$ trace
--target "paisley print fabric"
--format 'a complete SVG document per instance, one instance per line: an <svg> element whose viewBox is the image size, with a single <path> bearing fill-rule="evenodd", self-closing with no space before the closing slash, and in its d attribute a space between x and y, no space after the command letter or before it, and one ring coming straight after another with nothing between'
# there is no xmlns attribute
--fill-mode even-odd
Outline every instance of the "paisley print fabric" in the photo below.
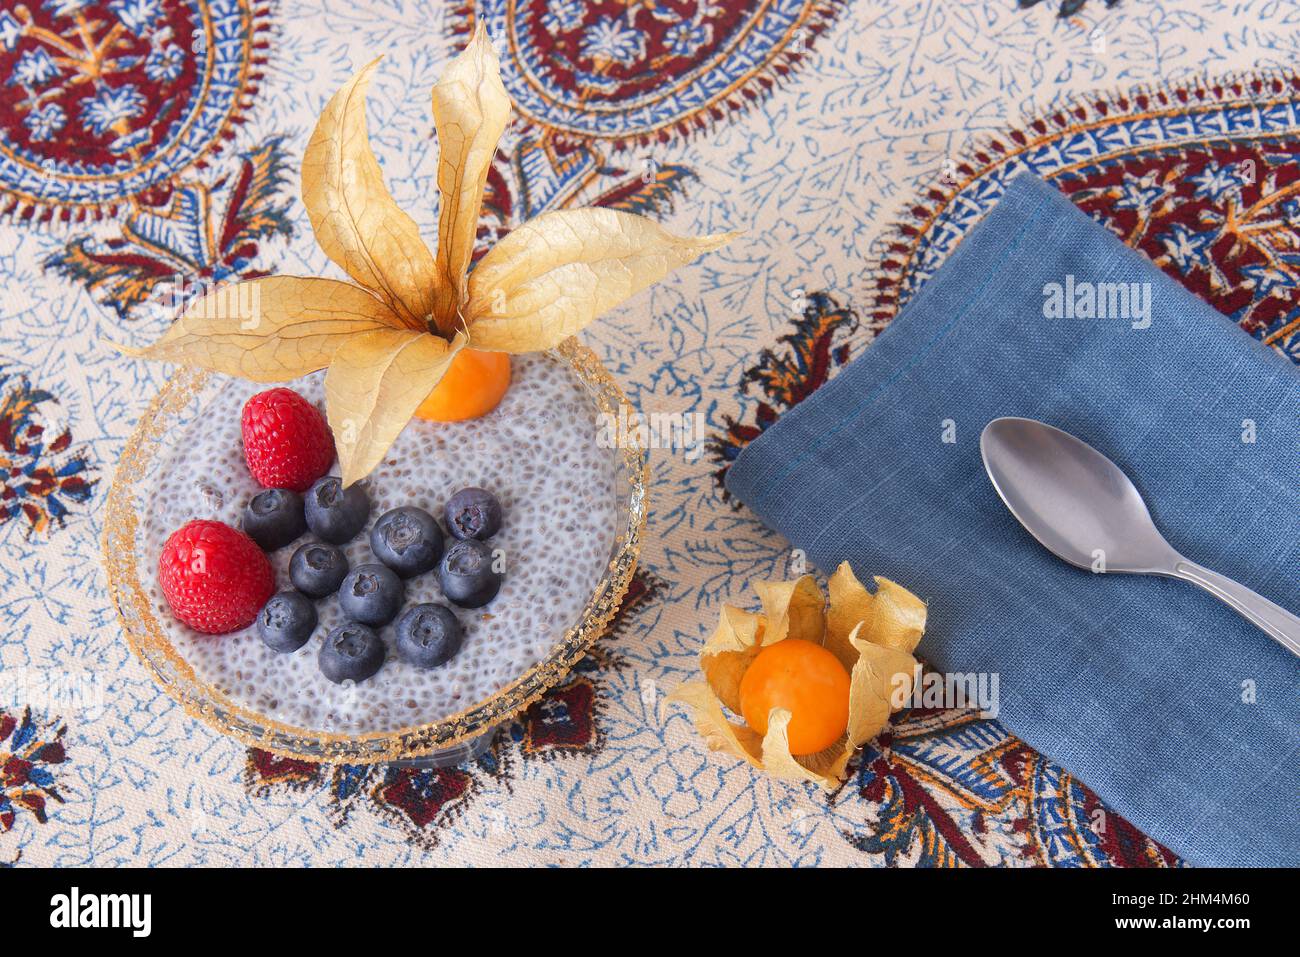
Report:
<svg viewBox="0 0 1300 957"><path fill-rule="evenodd" d="M690 675L722 602L754 605L745 583L797 571L798 555L725 496L717 479L741 447L860 354L1021 168L1033 169L1254 335L1295 359L1298 88L1290 69L1300 34L1284 4L1243 0L1230 11L1190 0L1102 3L665 0L485 0L475 6L494 36L517 114L490 176L478 250L543 210L593 204L650 214L683 233L743 228L742 238L604 318L585 336L643 412L693 415L698 441L652 451L651 520L641 567L612 631L559 687L502 728L479 757L456 768L322 766L245 748L206 729L175 708L125 647L99 566L103 501L125 439L168 372L115 355L104 342L150 342L195 292L233 276L330 274L297 197L297 162L320 106L361 65L384 52L367 107L374 145L394 197L433 236L438 212L427 91L472 24L471 5L303 0L0 0L0 683L0 864L335 865L415 863L954 866L1170 866L1180 863L988 717L946 709L910 709L864 750L834 794L773 781L706 749L665 695Z"/></svg>

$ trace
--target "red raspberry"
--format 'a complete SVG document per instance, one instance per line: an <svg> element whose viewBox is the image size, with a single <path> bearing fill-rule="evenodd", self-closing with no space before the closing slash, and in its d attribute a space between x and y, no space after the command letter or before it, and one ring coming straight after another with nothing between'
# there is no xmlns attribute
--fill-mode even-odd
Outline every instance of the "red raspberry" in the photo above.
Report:
<svg viewBox="0 0 1300 957"><path fill-rule="evenodd" d="M290 489L301 494L327 472L336 457L332 436L325 420L318 410L299 394L287 388L275 388L252 396L245 404L242 415L242 433L246 462L253 477L264 487Z"/></svg>
<svg viewBox="0 0 1300 957"><path fill-rule="evenodd" d="M262 550L245 534L221 522L206 520L196 520L187 523L169 537L159 558L159 578L163 593L176 617L197 631L208 634L222 634L249 626L275 590L274 571Z"/></svg>

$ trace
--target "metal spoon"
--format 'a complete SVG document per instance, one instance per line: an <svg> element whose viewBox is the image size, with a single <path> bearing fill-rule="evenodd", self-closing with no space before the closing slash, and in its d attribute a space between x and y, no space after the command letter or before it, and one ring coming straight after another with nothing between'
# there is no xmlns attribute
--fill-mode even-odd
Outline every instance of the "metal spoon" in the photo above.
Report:
<svg viewBox="0 0 1300 957"><path fill-rule="evenodd" d="M989 422L979 439L984 466L996 490L1015 518L1047 549L1074 566L1095 571L1160 575L1190 581L1230 606L1292 652L1300 657L1300 619L1235 581L1191 562L1173 549L1156 528L1141 495L1124 472L1108 458L1074 436L1036 420L1006 416Z"/></svg>

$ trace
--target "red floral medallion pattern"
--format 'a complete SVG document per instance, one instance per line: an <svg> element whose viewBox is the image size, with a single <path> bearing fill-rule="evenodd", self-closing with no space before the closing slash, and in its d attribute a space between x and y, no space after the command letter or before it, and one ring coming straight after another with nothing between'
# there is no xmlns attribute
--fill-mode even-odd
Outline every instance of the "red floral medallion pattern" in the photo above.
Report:
<svg viewBox="0 0 1300 957"><path fill-rule="evenodd" d="M196 29L195 9L186 3L144 3L35 3L15 6L0 17L0 38L8 29L13 39L0 45L0 73L10 80L0 86L0 129L4 139L37 158L95 168L110 167L126 155L146 153L158 146L173 123L182 117L191 92L202 79L196 59L187 52Z"/></svg>

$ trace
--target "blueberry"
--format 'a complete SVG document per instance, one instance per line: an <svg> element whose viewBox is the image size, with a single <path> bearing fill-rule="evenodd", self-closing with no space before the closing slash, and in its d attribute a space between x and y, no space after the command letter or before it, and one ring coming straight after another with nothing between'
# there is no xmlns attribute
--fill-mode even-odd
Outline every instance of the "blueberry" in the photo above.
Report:
<svg viewBox="0 0 1300 957"><path fill-rule="evenodd" d="M386 566L375 562L358 566L350 571L339 589L339 602L344 614L354 621L373 626L381 626L391 621L396 616L402 605L405 588L400 578Z"/></svg>
<svg viewBox="0 0 1300 957"><path fill-rule="evenodd" d="M382 641L371 628L357 622L346 622L327 633L319 653L318 665L323 675L332 682L339 683L349 679L360 682L374 675L385 661L385 649Z"/></svg>
<svg viewBox="0 0 1300 957"><path fill-rule="evenodd" d="M499 590L504 576L493 569L493 552L485 543L471 539L454 542L445 554L439 567L439 581L445 595L449 600L462 607L480 607L493 599Z"/></svg>
<svg viewBox="0 0 1300 957"><path fill-rule="evenodd" d="M422 603L410 607L401 616L396 623L397 651L401 658L418 668L427 669L438 667L450 660L460 649L463 636L461 625L451 610L445 605L433 603Z"/></svg>
<svg viewBox="0 0 1300 957"><path fill-rule="evenodd" d="M268 489L257 494L249 502L244 512L243 529L264 551L273 551L291 543L306 531L303 501L300 495L288 489Z"/></svg>
<svg viewBox="0 0 1300 957"><path fill-rule="evenodd" d="M314 605L306 596L296 591L284 591L270 598L259 614L257 620L257 629L264 643L273 650L282 653L295 651L309 639L317 624L317 613Z"/></svg>
<svg viewBox="0 0 1300 957"><path fill-rule="evenodd" d="M468 487L456 492L445 505L445 517L449 531L455 538L465 540L470 539L483 540L491 537L500 529L502 522L502 508L495 496L482 488Z"/></svg>
<svg viewBox="0 0 1300 957"><path fill-rule="evenodd" d="M361 487L355 484L344 490L338 477L327 476L315 482L305 495L305 521L312 532L325 541L335 544L344 544L356 536L365 526L370 510L370 502L366 493Z"/></svg>
<svg viewBox="0 0 1300 957"><path fill-rule="evenodd" d="M297 589L312 598L322 598L336 591L348 572L348 561L341 550L330 544L310 542L299 547L292 556L289 569L290 579Z"/></svg>
<svg viewBox="0 0 1300 957"><path fill-rule="evenodd" d="M436 565L443 552L443 533L434 518L423 509L411 506L404 506L390 510L379 518L370 533L371 550L377 558L403 578L410 578L430 570Z"/></svg>

